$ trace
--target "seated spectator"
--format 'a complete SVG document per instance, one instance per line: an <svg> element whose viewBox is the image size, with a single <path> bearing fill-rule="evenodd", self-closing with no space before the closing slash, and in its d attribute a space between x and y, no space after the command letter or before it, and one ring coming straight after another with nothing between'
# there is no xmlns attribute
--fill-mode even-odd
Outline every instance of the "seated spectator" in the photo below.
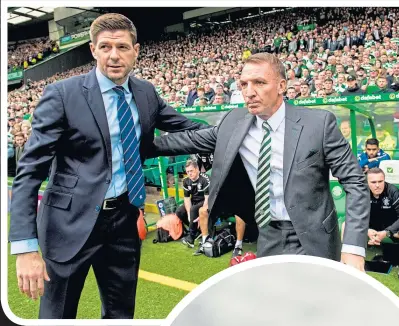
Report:
<svg viewBox="0 0 399 326"><path fill-rule="evenodd" d="M228 95L224 93L224 89L222 85L223 84L218 84L216 87L215 95L213 99L212 104L227 104L230 102L230 99ZM220 97L222 97L222 103L220 103L220 100L218 100L218 103L215 103L216 98L219 94Z"/></svg>
<svg viewBox="0 0 399 326"><path fill-rule="evenodd" d="M371 138L366 140L365 147L365 152L361 153L358 157L359 164L365 173L367 173L369 169L379 167L380 162L384 160L391 160L390 156L381 149L379 147L379 142L376 138Z"/></svg>
<svg viewBox="0 0 399 326"><path fill-rule="evenodd" d="M197 90L197 86L195 81L191 81L190 85L190 89L187 96L186 106L189 107L193 106L195 99L199 98L198 97Z"/></svg>
<svg viewBox="0 0 399 326"><path fill-rule="evenodd" d="M377 78L377 88L376 90L371 93L373 94L388 93L392 93L396 91L392 90L394 89L388 88L388 82L386 77L385 76L381 76Z"/></svg>
<svg viewBox="0 0 399 326"><path fill-rule="evenodd" d="M310 98L310 91L309 86L306 82L302 82L301 84L300 91L300 95L295 98L299 99L303 99Z"/></svg>
<svg viewBox="0 0 399 326"><path fill-rule="evenodd" d="M199 213L199 220L200 228L202 236L202 240L199 244L199 248L193 255L200 255L204 253L203 244L208 243L212 244L213 240L209 235L209 223L208 225L209 217L208 208L207 204L200 208ZM236 225L235 224L237 238L236 239L235 247L232 253L232 257L241 256L242 254L242 244L244 237L246 225L245 223L239 216L235 215ZM225 214L220 218L228 217L231 215L229 214Z"/></svg>
<svg viewBox="0 0 399 326"><path fill-rule="evenodd" d="M351 128L349 120L343 120L340 125L340 130L342 134L348 142L352 149L352 139ZM357 141L357 149L360 150L362 149L362 145L363 139L362 137L357 135L356 139Z"/></svg>
<svg viewBox="0 0 399 326"><path fill-rule="evenodd" d="M327 96L324 89L319 89L317 92L317 96L315 97L321 98L325 98Z"/></svg>
<svg viewBox="0 0 399 326"><path fill-rule="evenodd" d="M399 243L399 190L396 186L385 181L385 173L379 168L371 168L367 174L367 180L370 191L370 202L371 206L369 227L368 234L369 239L368 244L371 245L380 245L385 238L389 238L393 241ZM345 223L342 226L342 234L343 234Z"/></svg>
<svg viewBox="0 0 399 326"><path fill-rule="evenodd" d="M347 79L347 83L348 87L347 88L342 94L342 96L353 96L361 94L364 94L363 90L358 86L358 82L356 78L352 75L349 75Z"/></svg>
<svg viewBox="0 0 399 326"><path fill-rule="evenodd" d="M334 91L333 86L333 80L330 78L326 78L323 85L325 92L326 96L339 96L339 94L338 93Z"/></svg>
<svg viewBox="0 0 399 326"><path fill-rule="evenodd" d="M223 95L217 94L216 94L214 98L214 100L212 104L214 105L218 105L227 104L225 101L225 97Z"/></svg>
<svg viewBox="0 0 399 326"><path fill-rule="evenodd" d="M188 235L182 239L182 243L194 249L194 242L198 232L197 221L198 223L199 209L205 205L207 206L207 202L209 194L209 178L206 174L200 173L199 167L197 161L193 160L187 160L186 165L186 172L188 176L183 180L184 200L184 204L179 207L176 211L176 214L183 223L184 225L189 226Z"/></svg>
<svg viewBox="0 0 399 326"><path fill-rule="evenodd" d="M206 99L205 94L204 96L205 92L205 91L203 87L198 87L197 90L197 96L198 96L194 101L193 105L195 106L199 105L200 99Z"/></svg>
<svg viewBox="0 0 399 326"><path fill-rule="evenodd" d="M286 100L294 100L296 98L296 94L295 89L294 87L288 87L286 93Z"/></svg>
<svg viewBox="0 0 399 326"><path fill-rule="evenodd" d="M236 83L236 89L233 91L232 92L230 99L230 104L240 104L245 103L244 97L243 97L241 84L238 80Z"/></svg>
<svg viewBox="0 0 399 326"><path fill-rule="evenodd" d="M205 90L204 96L207 98L208 102L211 102L215 94L215 92L213 88L211 88L211 85L209 81L206 81L204 85L204 92Z"/></svg>

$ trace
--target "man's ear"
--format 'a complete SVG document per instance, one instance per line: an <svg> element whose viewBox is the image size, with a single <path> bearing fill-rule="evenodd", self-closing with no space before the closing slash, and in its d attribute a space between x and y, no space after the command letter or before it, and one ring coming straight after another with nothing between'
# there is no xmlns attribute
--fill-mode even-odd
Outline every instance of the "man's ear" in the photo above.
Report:
<svg viewBox="0 0 399 326"><path fill-rule="evenodd" d="M138 44L137 42L133 47L136 53L136 58L139 56L140 46L139 42Z"/></svg>
<svg viewBox="0 0 399 326"><path fill-rule="evenodd" d="M90 46L90 48L93 58L97 60L97 55L95 53L95 46L91 41Z"/></svg>
<svg viewBox="0 0 399 326"><path fill-rule="evenodd" d="M287 81L285 79L281 79L279 85L278 94L281 95L285 92L287 84Z"/></svg>

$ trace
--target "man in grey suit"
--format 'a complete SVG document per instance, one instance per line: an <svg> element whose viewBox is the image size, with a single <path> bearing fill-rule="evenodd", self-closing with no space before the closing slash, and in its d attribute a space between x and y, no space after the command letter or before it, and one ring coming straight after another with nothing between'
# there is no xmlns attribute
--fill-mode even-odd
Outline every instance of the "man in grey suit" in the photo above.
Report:
<svg viewBox="0 0 399 326"><path fill-rule="evenodd" d="M158 96L153 85L148 82L129 76L136 62L139 50L136 30L130 19L118 14L107 14L97 18L92 24L90 31L92 53L97 62L97 67L87 74L70 78L47 86L41 100L34 113L31 136L26 145L18 166L17 175L13 183L9 239L11 243L11 254L17 255L16 265L19 290L34 300L41 296L39 318L71 319L76 317L79 299L89 270L92 265L97 281L102 303L102 319L131 319L134 315L136 290L140 257L140 241L137 228L137 218L145 200L145 188L142 164L148 155L148 150L153 142L155 128L171 132L204 127L179 114ZM37 213L38 191L42 181L46 179L51 164L51 175Z"/></svg>
<svg viewBox="0 0 399 326"><path fill-rule="evenodd" d="M233 212L249 223L255 220L259 231L257 253L259 257L283 254L303 254L323 257L343 262L363 271L369 216L369 196L364 176L348 144L337 127L335 116L328 111L289 106L283 100L283 94L286 87L285 67L275 56L265 53L259 53L251 56L247 59L240 78L247 109L235 109L226 114L218 126L205 130L184 132L156 138L154 144L157 155L174 155L186 153L214 153L209 200L210 221L214 221L219 213L225 211ZM347 228L341 245L336 209L329 188L329 170L340 180L347 195L346 218Z"/></svg>

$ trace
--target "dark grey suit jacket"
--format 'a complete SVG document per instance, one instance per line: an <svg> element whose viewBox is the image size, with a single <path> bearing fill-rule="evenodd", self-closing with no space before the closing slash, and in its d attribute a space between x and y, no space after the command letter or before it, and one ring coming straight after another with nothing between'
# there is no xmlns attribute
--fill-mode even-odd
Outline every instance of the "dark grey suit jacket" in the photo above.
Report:
<svg viewBox="0 0 399 326"><path fill-rule="evenodd" d="M336 209L329 187L329 169L339 179L347 195L346 204L346 226L343 242L348 245L359 246L365 248L367 244L367 233L369 221L370 197L365 178L349 145L338 129L335 116L330 112L323 110L301 108L286 104L285 136L283 164L284 198L286 208L303 247L309 255L319 256L336 260L340 259L341 242L339 232ZM217 127L208 130L190 131L156 138L154 144L158 155L174 155L186 153L214 153L214 161L211 178L209 201L210 218L214 219L222 210L241 214L246 222L253 223L254 207L254 191L240 157L238 151L255 117L248 113L246 109L238 108L229 112Z"/></svg>
<svg viewBox="0 0 399 326"><path fill-rule="evenodd" d="M70 78L47 86L40 102L35 111L32 126L32 134L25 146L24 152L19 162L12 190L11 217L9 240L13 241L37 238L43 255L47 258L63 263L74 257L86 241L92 230L97 218L112 177L112 154L109 128L102 96L94 69L90 73ZM191 121L179 114L159 97L153 85L148 82L132 77L128 81L138 108L142 132L140 147L141 160L144 161L153 142L155 128L171 132L208 127ZM51 164L51 175L37 214L38 191L42 181L46 179Z"/></svg>

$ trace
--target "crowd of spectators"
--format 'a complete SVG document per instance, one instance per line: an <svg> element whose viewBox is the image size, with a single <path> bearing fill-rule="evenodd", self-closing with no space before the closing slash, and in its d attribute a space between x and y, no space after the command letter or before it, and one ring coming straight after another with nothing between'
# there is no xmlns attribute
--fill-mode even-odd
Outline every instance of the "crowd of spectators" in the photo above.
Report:
<svg viewBox="0 0 399 326"><path fill-rule="evenodd" d="M34 65L54 53L59 53L59 48L58 44L54 41L50 40L48 36L39 38L14 42L8 44L8 71L12 72L21 69L26 69L29 67Z"/></svg>
<svg viewBox="0 0 399 326"><path fill-rule="evenodd" d="M286 99L298 99L330 96L393 92L399 90L399 64L398 60L399 30L399 8L346 8L291 8L286 10L220 24L206 24L206 28L195 30L184 36L178 36L176 40L166 40L159 42L149 42L142 46L138 62L132 74L153 83L160 96L173 107L216 104L235 104L244 102L238 80L245 60L249 55L260 52L271 52L278 56L286 67L288 81ZM25 140L29 137L30 123L28 123L46 85L71 76L86 73L94 66L93 62L36 82L29 82L18 89L8 93L8 130L10 134L10 146L15 146L15 135L21 133ZM9 67L18 66L23 61L37 55L41 51L49 51L53 45L47 38L35 43L17 44L9 56Z"/></svg>

